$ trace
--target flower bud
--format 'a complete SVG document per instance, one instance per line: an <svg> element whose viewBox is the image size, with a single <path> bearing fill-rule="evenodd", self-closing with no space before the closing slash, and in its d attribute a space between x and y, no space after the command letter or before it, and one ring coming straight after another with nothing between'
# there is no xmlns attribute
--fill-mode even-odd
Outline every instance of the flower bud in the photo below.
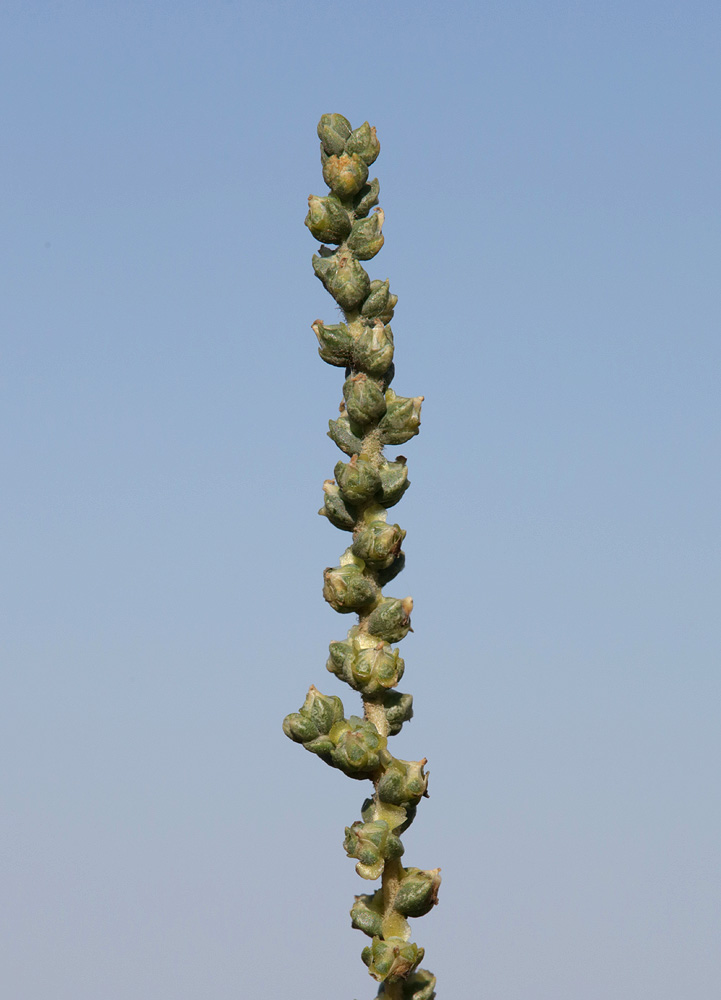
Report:
<svg viewBox="0 0 721 1000"><path fill-rule="evenodd" d="M386 643L379 643L376 647L362 649L352 652L345 662L350 675L349 682L365 696L372 696L395 686L404 674L404 662L397 649L393 649Z"/></svg>
<svg viewBox="0 0 721 1000"><path fill-rule="evenodd" d="M355 901L350 913L353 927L360 930L370 937L380 937L382 933L382 914L383 910L382 889L371 895L364 894L355 897Z"/></svg>
<svg viewBox="0 0 721 1000"><path fill-rule="evenodd" d="M361 312L364 318L378 320L386 324L393 318L394 310L399 297L389 292L389 280L382 282L376 279L371 283L370 292L363 304Z"/></svg>
<svg viewBox="0 0 721 1000"><path fill-rule="evenodd" d="M359 260L368 260L375 256L383 246L384 238L381 231L384 220L383 209L377 208L372 215L354 222L346 241L347 245Z"/></svg>
<svg viewBox="0 0 721 1000"><path fill-rule="evenodd" d="M357 821L345 830L344 848L349 857L359 859L355 869L361 877L371 880L377 879L382 873L385 860L400 858L405 850L400 839L391 832L386 822L382 821L363 823Z"/></svg>
<svg viewBox="0 0 721 1000"><path fill-rule="evenodd" d="M306 749L329 761L334 745L327 735L334 725L343 719L343 704L337 696L324 696L312 685L303 706L297 713L292 713L284 718L283 729L286 735L294 741L303 744Z"/></svg>
<svg viewBox="0 0 721 1000"><path fill-rule="evenodd" d="M358 611L376 600L378 592L377 585L373 579L364 575L361 569L355 563L341 566L325 569L324 576L323 597L337 611L341 613L349 613Z"/></svg>
<svg viewBox="0 0 721 1000"><path fill-rule="evenodd" d="M376 382L364 373L360 372L346 380L343 387L343 393L346 409L350 419L360 427L364 427L377 421L385 413L386 407L385 395Z"/></svg>
<svg viewBox="0 0 721 1000"><path fill-rule="evenodd" d="M344 323L326 326L321 320L316 320L311 326L318 340L320 357L328 364L340 367L344 367L349 365L354 344L352 336Z"/></svg>
<svg viewBox="0 0 721 1000"><path fill-rule="evenodd" d="M390 937L385 940L375 937L371 945L364 948L361 956L364 963L368 966L369 972L378 982L386 981L390 983L403 979L417 966L424 956L424 950L411 942L406 942L402 938Z"/></svg>
<svg viewBox="0 0 721 1000"><path fill-rule="evenodd" d="M363 443L362 438L355 434L347 414L342 414L338 419L329 421L329 428L328 435L341 450L346 454L353 457L361 453Z"/></svg>
<svg viewBox="0 0 721 1000"><path fill-rule="evenodd" d="M420 917L427 914L438 901L438 890L441 882L440 869L430 870L423 870L416 868L408 868L405 872L395 897L393 905L396 911L406 917Z"/></svg>
<svg viewBox="0 0 721 1000"><path fill-rule="evenodd" d="M365 217L378 202L379 192L379 182L376 177L371 182L364 184L354 199L353 203L354 207L354 214L357 219Z"/></svg>
<svg viewBox="0 0 721 1000"><path fill-rule="evenodd" d="M339 114L323 114L317 127L317 134L321 141L324 151L329 155L339 155L344 152L346 142L352 131L350 122L343 116Z"/></svg>
<svg viewBox="0 0 721 1000"><path fill-rule="evenodd" d="M389 690L385 695L383 699L383 707L389 727L389 735L395 735L400 732L403 724L411 719L413 714L412 700L412 695L395 691Z"/></svg>
<svg viewBox="0 0 721 1000"><path fill-rule="evenodd" d="M368 176L368 167L358 154L343 153L339 155L331 155L323 165L322 170L324 179L329 188L340 198L346 200L357 194L365 184Z"/></svg>
<svg viewBox="0 0 721 1000"><path fill-rule="evenodd" d="M377 138L375 127L371 127L367 121L351 132L350 136L346 139L345 148L348 153L357 153L364 161L368 165L372 164L380 153L380 144Z"/></svg>
<svg viewBox="0 0 721 1000"><path fill-rule="evenodd" d="M365 325L353 346L353 360L356 366L370 375L381 376L385 374L393 360L394 348L393 334L390 325L385 326L381 321L377 320L371 326Z"/></svg>
<svg viewBox="0 0 721 1000"><path fill-rule="evenodd" d="M380 489L381 477L371 460L360 454L351 458L350 462L339 461L334 468L334 474L342 497L347 503L356 504L362 504L372 499Z"/></svg>
<svg viewBox="0 0 721 1000"><path fill-rule="evenodd" d="M392 389L388 389L386 393L387 410L379 426L382 439L384 444L403 444L418 433L420 425L420 414L421 406L424 397L409 398L397 396Z"/></svg>
<svg viewBox="0 0 721 1000"><path fill-rule="evenodd" d="M389 524L384 520L379 519L366 524L359 530L354 539L352 546L353 553L374 568L388 568L399 555L401 545L406 533L398 524Z"/></svg>
<svg viewBox="0 0 721 1000"><path fill-rule="evenodd" d="M312 721L309 717L299 712L287 715L283 722L283 730L286 735L295 742L304 743L309 741L317 736L318 732Z"/></svg>
<svg viewBox="0 0 721 1000"><path fill-rule="evenodd" d="M380 500L386 508L391 507L398 503L410 483L408 479L408 471L404 456L399 456L396 461L386 463L380 468L381 488Z"/></svg>
<svg viewBox="0 0 721 1000"><path fill-rule="evenodd" d="M319 514L327 517L333 525L342 530L353 531L356 523L357 515L349 505L342 499L338 486L332 481L328 480L323 484L324 498L324 507L319 510Z"/></svg>
<svg viewBox="0 0 721 1000"><path fill-rule="evenodd" d="M411 626L410 614L413 606L412 598L408 597L401 600L390 598L382 600L369 616L367 623L367 630L371 634L389 642L396 642L402 640L407 634Z"/></svg>
<svg viewBox="0 0 721 1000"><path fill-rule="evenodd" d="M380 735L372 723L356 716L350 716L348 720L341 720L334 725L329 734L330 739L334 745L331 756L331 764L341 770L350 777L361 779L371 777L381 767L381 754L386 750L387 740Z"/></svg>
<svg viewBox="0 0 721 1000"><path fill-rule="evenodd" d="M400 806L417 805L421 798L426 795L428 776L424 772L425 759L419 762L412 761L408 762L393 758L386 766L377 786L377 793L381 801Z"/></svg>
<svg viewBox="0 0 721 1000"><path fill-rule="evenodd" d="M437 980L435 976L427 970L419 969L410 974L403 983L401 1000L432 1000L436 997L435 988ZM387 1000L388 995L384 985L380 986L377 996L377 1000Z"/></svg>
<svg viewBox="0 0 721 1000"><path fill-rule="evenodd" d="M370 292L363 304L361 311L362 316L368 318L373 318L377 317L388 308L391 296L389 290L389 280L381 281L375 278L370 285Z"/></svg>
<svg viewBox="0 0 721 1000"><path fill-rule="evenodd" d="M351 653L353 647L350 642L342 641L335 641L330 643L329 648L329 657L326 666L327 670L344 680L346 659Z"/></svg>
<svg viewBox="0 0 721 1000"><path fill-rule="evenodd" d="M366 272L350 252L342 250L329 256L314 255L312 261L314 272L327 290L344 310L349 311L355 309L365 298L371 284Z"/></svg>
<svg viewBox="0 0 721 1000"><path fill-rule="evenodd" d="M318 197L311 194L308 199L309 210L304 223L309 229L314 237L322 243L339 244L346 238L351 231L352 223L351 216L334 194L323 197Z"/></svg>

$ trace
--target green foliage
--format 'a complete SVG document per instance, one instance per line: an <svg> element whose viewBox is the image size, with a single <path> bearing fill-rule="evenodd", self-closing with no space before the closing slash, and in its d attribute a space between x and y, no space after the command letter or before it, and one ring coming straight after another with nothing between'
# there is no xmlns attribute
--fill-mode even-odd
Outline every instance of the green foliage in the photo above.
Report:
<svg viewBox="0 0 721 1000"><path fill-rule="evenodd" d="M381 151L375 130L366 122L354 130L344 115L323 114L318 126L323 177L331 193L309 197L305 225L322 245L312 261L314 272L341 309L343 321L328 325L317 319L312 325L321 358L329 365L346 369L339 416L329 422L329 435L349 460L336 463L333 480L324 482L322 516L353 537L338 565L324 570L323 597L337 613L358 615L345 640L331 642L326 669L363 696L364 717L345 717L342 702L311 687L302 708L283 721L285 735L351 778L373 782L373 795L364 802L360 819L345 829L344 848L364 880L383 879L375 894L357 896L351 911L352 925L373 939L361 955L372 977L380 984L377 996L386 1000L433 1000L436 977L418 968L424 950L411 942L408 918L424 916L437 903L440 870L404 869L399 861L404 851L400 836L415 818L417 806L427 793L426 761L397 760L386 744L413 715L412 696L395 690L404 673L405 662L393 644L402 640L411 629L412 598L385 597L382 590L403 568L405 557L401 547L406 534L399 524L388 522L387 510L399 502L409 485L406 458L386 459L383 446L403 444L419 433L422 397L402 397L389 387L394 377L394 337L390 326L397 300L386 280L370 279L361 262L371 260L383 246L384 211L377 207L379 184L367 172Z"/></svg>

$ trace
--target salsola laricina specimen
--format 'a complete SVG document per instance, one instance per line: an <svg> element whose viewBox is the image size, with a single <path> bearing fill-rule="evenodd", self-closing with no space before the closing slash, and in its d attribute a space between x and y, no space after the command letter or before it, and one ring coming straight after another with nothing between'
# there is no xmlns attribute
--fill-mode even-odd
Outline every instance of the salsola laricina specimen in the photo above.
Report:
<svg viewBox="0 0 721 1000"><path fill-rule="evenodd" d="M336 463L333 480L325 481L323 513L334 526L351 534L350 542L336 567L325 569L323 596L338 613L359 615L344 640L331 642L327 669L362 695L364 717L346 716L340 697L322 694L312 685L300 711L287 716L283 725L286 735L350 777L373 782L373 794L362 803L361 818L346 828L344 846L362 879L383 881L375 893L358 895L351 910L352 925L371 938L361 955L372 977L380 983L377 996L390 1000L433 1000L436 977L419 966L425 951L412 942L408 918L424 916L437 901L440 872L403 866L401 834L409 827L427 787L426 761L403 761L388 751L388 737L397 734L412 715L412 696L395 690L404 673L404 661L392 644L404 639L410 629L411 598L386 597L381 590L404 568L403 528L388 521L388 509L398 503L409 484L405 457L385 458L384 445L403 445L419 432L422 397L398 397L392 389L394 343L390 323L397 300L387 281L371 280L360 262L373 258L383 246L383 211L377 205L379 189L378 179L368 180L369 168L381 149L374 130L367 122L354 130L343 115L327 114L318 125L323 176L331 192L324 197L310 196L306 226L323 245L313 259L314 272L343 311L344 322L327 326L318 319L313 325L323 361L346 370L340 416L330 422L329 435L349 460Z"/></svg>

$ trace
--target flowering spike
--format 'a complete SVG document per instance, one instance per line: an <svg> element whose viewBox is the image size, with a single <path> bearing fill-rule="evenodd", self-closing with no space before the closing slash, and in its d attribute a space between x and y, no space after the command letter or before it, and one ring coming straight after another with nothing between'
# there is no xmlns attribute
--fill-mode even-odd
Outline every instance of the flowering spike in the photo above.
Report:
<svg viewBox="0 0 721 1000"><path fill-rule="evenodd" d="M361 818L345 829L344 847L362 879L382 881L377 893L357 896L351 911L352 925L372 939L361 955L372 977L380 984L376 997L388 1000L434 1000L435 976L418 967L424 951L410 940L409 919L427 914L438 900L439 869L402 868L402 835L414 819L421 799L427 795L426 761L404 761L393 756L386 743L413 717L413 696L395 690L405 672L404 660L395 646L411 631L412 598L385 597L382 589L403 569L405 558L401 546L407 532L398 524L388 522L388 509L399 503L409 485L405 456L389 460L383 446L404 444L419 432L422 397L402 397L389 388L394 377L394 337L390 324L398 300L387 280L371 279L360 262L373 259L383 246L384 211L378 207L379 180L368 180L368 170L381 149L374 128L367 122L354 129L342 114L325 114L318 123L323 177L331 192L323 197L309 196L306 226L322 246L312 260L313 270L342 311L341 321L327 325L318 319L312 325L322 360L346 371L339 416L329 421L328 435L348 459L336 462L333 479L324 482L322 514L336 527L352 535L338 565L324 570L323 598L338 613L359 615L345 638L330 643L326 669L361 695L364 715L345 717L342 701L311 687L302 708L284 719L283 730L289 738L351 778L371 781L374 789L361 808Z"/></svg>

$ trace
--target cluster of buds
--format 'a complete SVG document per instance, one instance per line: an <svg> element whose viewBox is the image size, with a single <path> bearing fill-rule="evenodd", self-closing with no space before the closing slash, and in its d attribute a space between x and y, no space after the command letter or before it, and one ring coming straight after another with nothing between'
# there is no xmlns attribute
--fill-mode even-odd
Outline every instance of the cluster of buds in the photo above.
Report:
<svg viewBox="0 0 721 1000"><path fill-rule="evenodd" d="M412 696L395 690L406 668L395 644L411 631L412 598L385 597L382 588L397 576L406 561L401 547L407 532L388 520L388 510L399 502L409 484L406 457L386 458L382 448L406 443L419 432L422 397L401 397L390 387L394 377L394 336L390 325L397 302L387 280L371 280L362 263L374 258L383 245L384 212L377 205L380 185L368 173L380 150L375 131L367 122L354 130L342 114L323 115L318 126L323 176L330 193L308 198L307 228L322 245L312 261L315 274L340 307L343 321L328 326L318 319L312 325L322 360L345 371L339 417L329 422L329 436L347 458L336 463L333 479L324 482L321 514L352 537L337 566L324 569L323 596L336 612L359 616L345 639L330 643L327 670L362 695L364 715L346 717L339 697L323 695L312 685L301 710L286 717L283 727L287 736L352 778L373 781L373 794L363 803L361 818L346 828L344 847L362 879L383 881L375 894L358 896L351 911L352 926L372 939L361 955L384 1000L433 1000L436 977L419 967L425 950L412 942L408 918L424 916L437 902L440 872L401 866L404 849L400 837L414 819L418 805L427 792L426 761L402 761L391 754L386 744L413 715Z"/></svg>
<svg viewBox="0 0 721 1000"><path fill-rule="evenodd" d="M287 715L282 726L286 735L349 776L360 779L371 778L380 773L383 761L387 759L387 737L380 735L373 722L354 716L345 719L342 701L336 696L324 696L312 685L304 703L299 712Z"/></svg>

